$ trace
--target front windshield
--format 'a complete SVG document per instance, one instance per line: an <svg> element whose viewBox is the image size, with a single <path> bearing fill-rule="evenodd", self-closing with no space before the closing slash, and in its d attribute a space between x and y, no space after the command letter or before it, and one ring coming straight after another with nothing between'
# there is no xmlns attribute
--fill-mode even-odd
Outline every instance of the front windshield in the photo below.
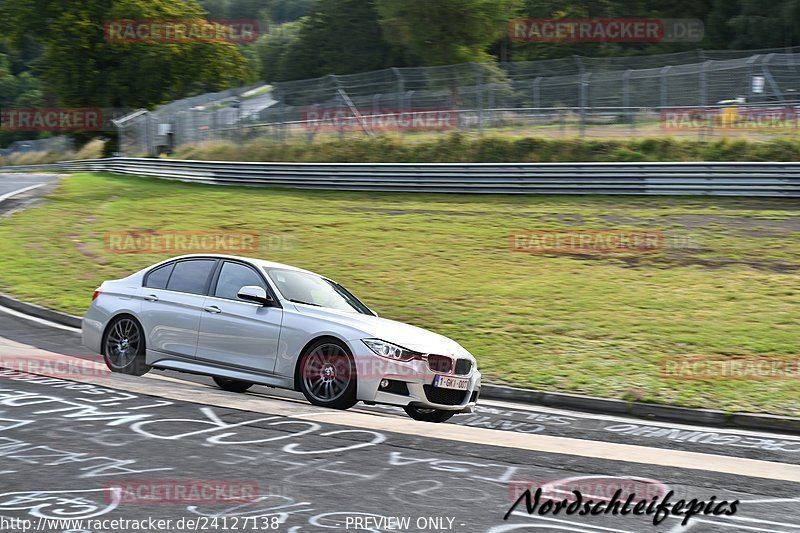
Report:
<svg viewBox="0 0 800 533"><path fill-rule="evenodd" d="M325 278L309 273L293 270L274 268L265 270L281 294L289 301L350 312L373 315L369 309L341 285Z"/></svg>

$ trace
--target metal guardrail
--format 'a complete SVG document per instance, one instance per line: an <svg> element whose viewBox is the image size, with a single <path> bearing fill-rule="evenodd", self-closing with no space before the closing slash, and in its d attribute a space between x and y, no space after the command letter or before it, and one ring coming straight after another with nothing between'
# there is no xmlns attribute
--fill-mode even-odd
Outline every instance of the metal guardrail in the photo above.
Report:
<svg viewBox="0 0 800 533"><path fill-rule="evenodd" d="M93 160L71 161L48 165L0 167L0 172L60 171L101 171L219 185L241 185L311 189L363 191L522 194L687 195L754 196L769 197L800 197L800 163L789 162L771 163L733 163L719 162L697 163L453 163L429 164L404 163L292 163L232 162L135 158L112 158Z"/></svg>

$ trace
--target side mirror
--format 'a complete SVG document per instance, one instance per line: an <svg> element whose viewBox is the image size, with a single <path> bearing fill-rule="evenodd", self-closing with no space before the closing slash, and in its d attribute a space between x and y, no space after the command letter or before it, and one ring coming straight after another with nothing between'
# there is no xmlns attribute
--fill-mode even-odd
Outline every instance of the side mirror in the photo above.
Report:
<svg viewBox="0 0 800 533"><path fill-rule="evenodd" d="M257 286L244 286L237 292L237 297L243 300L261 304L266 306L274 304L274 299L268 295L264 288Z"/></svg>

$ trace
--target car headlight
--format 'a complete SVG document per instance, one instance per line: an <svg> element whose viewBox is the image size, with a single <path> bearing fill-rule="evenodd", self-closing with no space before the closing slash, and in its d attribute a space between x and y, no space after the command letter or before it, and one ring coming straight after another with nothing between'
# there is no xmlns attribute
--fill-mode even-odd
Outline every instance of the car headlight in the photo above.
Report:
<svg viewBox="0 0 800 533"><path fill-rule="evenodd" d="M421 358L423 354L410 350L388 342L377 339L362 339L362 342L373 352L377 355L390 359L401 361L409 361Z"/></svg>

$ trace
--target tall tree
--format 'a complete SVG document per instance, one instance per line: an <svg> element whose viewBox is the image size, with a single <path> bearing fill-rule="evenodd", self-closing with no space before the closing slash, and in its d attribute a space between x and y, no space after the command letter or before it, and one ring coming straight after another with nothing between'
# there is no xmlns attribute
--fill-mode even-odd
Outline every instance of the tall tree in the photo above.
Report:
<svg viewBox="0 0 800 533"><path fill-rule="evenodd" d="M380 69L398 62L398 51L386 42L378 17L375 0L315 0L310 16L302 18L298 36L288 54L288 61L292 66L294 79L315 77L333 73L344 74Z"/></svg>
<svg viewBox="0 0 800 533"><path fill-rule="evenodd" d="M47 92L58 105L109 107L134 107L149 106L184 96L188 93L220 89L241 83L245 76L244 60L233 43L214 41L174 43L108 42L104 36L104 22L122 19L167 20L190 19L202 20L204 11L195 0L172 2L165 0L88 0L66 3L59 0L4 0L0 8L0 22L14 44L19 47L28 39L35 39L43 52L36 64L36 72L42 78Z"/></svg>
<svg viewBox="0 0 800 533"><path fill-rule="evenodd" d="M31 107L42 105L43 101L43 96L39 82L27 71L14 75L11 71L11 63L5 54L0 53L0 108ZM33 133L7 131L0 127L0 147L17 140L36 137Z"/></svg>
<svg viewBox="0 0 800 533"><path fill-rule="evenodd" d="M780 47L792 44L793 34L800 33L797 28L798 16L798 9L797 2L785 0L781 2L773 0L739 0L739 12L728 20L727 24L732 29L733 39L729 47L741 49Z"/></svg>
<svg viewBox="0 0 800 533"><path fill-rule="evenodd" d="M441 65L475 61L487 61L491 59L486 50L490 45L501 37L506 30L508 20L512 18L519 0L375 0L383 27L389 40L405 47L425 65Z"/></svg>

